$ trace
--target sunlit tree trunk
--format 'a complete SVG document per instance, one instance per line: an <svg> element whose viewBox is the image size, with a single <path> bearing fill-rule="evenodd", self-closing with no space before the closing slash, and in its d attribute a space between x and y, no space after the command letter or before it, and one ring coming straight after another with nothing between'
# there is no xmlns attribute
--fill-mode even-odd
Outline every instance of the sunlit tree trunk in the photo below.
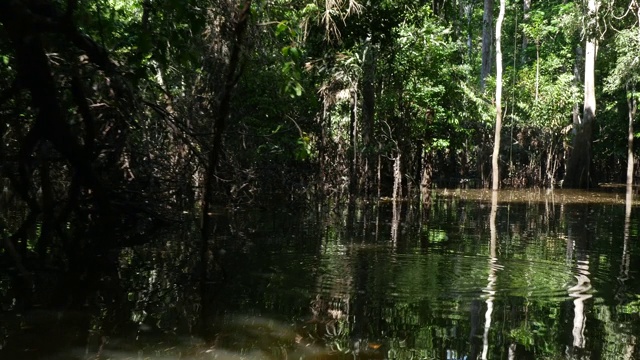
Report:
<svg viewBox="0 0 640 360"><path fill-rule="evenodd" d="M398 151L398 153L394 160L394 164L393 168L394 170L394 177L393 196L393 200L399 200L402 196L402 184L401 161L401 155Z"/></svg>
<svg viewBox="0 0 640 360"><path fill-rule="evenodd" d="M493 155L492 160L492 190L498 190L500 181L499 172L499 153L501 136L502 122L502 111L501 107L502 89L502 63L501 40L501 30L504 17L506 0L500 0L500 10L496 25L496 118Z"/></svg>
<svg viewBox="0 0 640 360"><path fill-rule="evenodd" d="M583 114L582 118L574 117L574 135L571 155L568 161L563 187L574 188L588 188L594 185L591 172L592 153L591 155L592 130L596 112L595 85L595 64L597 52L597 42L594 33L595 32L594 25L597 9L597 4L596 0L588 0L588 12L586 21L592 25L587 25L587 39L585 49L584 92L584 97Z"/></svg>
<svg viewBox="0 0 640 360"><path fill-rule="evenodd" d="M516 360L516 349L517 345L515 343L511 343L509 346L508 355L508 360Z"/></svg>
<svg viewBox="0 0 640 360"><path fill-rule="evenodd" d="M483 30L482 41L482 56L481 79L481 89L484 90L486 85L486 77L490 75L492 61L491 57L493 14L493 0L484 0Z"/></svg>
<svg viewBox="0 0 640 360"><path fill-rule="evenodd" d="M627 90L628 116L629 120L628 127L628 154L627 173L627 177L626 182L627 186L631 186L633 183L634 156L633 151L633 142L634 136L633 123L637 109L637 103L635 91L635 84L631 85L627 84Z"/></svg>
<svg viewBox="0 0 640 360"><path fill-rule="evenodd" d="M400 218L402 210L401 202L394 201L392 211L391 234L391 242L394 247L397 243L399 231Z"/></svg>

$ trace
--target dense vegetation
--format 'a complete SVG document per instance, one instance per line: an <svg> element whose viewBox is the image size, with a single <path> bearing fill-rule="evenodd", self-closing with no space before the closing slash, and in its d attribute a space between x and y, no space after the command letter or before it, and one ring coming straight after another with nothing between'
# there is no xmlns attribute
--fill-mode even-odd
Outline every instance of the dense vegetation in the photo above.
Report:
<svg viewBox="0 0 640 360"><path fill-rule="evenodd" d="M209 215L217 207L278 197L345 195L428 199L432 186L489 186L496 115L496 83L502 92L499 113L503 122L497 160L501 187L554 187L564 180L572 187L589 187L601 182L622 182L633 177L633 143L640 71L640 8L637 1L609 3L526 0L506 3L501 33L503 77L494 78L493 1L435 1L427 3L381 0L365 3L352 0L244 2L217 0L99 0L95 1L9 0L0 2L0 133L0 178L3 184L0 225L5 252L21 265L20 259L35 256L39 262L78 271L92 266L93 256L111 247L139 243L161 225L177 221L198 207L203 238L213 230ZM590 80L598 85L583 97L582 89ZM594 66L595 83L584 67Z"/></svg>

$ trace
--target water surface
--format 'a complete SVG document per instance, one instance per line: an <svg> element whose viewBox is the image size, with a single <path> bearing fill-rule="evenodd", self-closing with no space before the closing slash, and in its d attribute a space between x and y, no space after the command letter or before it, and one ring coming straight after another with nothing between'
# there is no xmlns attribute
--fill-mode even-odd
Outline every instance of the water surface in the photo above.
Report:
<svg viewBox="0 0 640 360"><path fill-rule="evenodd" d="M553 191L502 192L492 203L491 191L440 191L428 210L407 202L358 202L352 205L320 204L273 204L254 210L230 212L218 218L211 257L219 260L212 267L213 277L204 284L199 281L199 247L189 227L168 232L150 244L117 252L113 269L98 276L95 289L88 290L86 306L72 310L51 300L56 274L39 275L40 307L21 309L14 299L9 275L0 279L3 311L0 317L0 359L220 359L356 358L371 359L631 359L640 357L636 344L639 334L640 283L638 276L640 223L634 206L626 207L625 193Z"/></svg>

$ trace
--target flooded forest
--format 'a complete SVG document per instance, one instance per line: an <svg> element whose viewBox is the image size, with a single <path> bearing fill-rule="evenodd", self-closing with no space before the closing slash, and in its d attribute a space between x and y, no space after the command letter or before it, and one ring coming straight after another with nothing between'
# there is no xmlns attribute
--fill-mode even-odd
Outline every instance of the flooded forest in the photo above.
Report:
<svg viewBox="0 0 640 360"><path fill-rule="evenodd" d="M640 172L634 147L640 79L640 3L636 0L610 1L582 0L433 0L425 2L402 0L278 0L0 0L0 359L447 359L640 359L640 225L637 184Z"/></svg>

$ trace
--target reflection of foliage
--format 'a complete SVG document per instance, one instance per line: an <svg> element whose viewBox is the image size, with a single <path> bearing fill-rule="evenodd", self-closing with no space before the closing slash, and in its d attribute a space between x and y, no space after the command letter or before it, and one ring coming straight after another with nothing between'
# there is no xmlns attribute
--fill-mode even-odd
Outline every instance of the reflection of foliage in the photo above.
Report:
<svg viewBox="0 0 640 360"><path fill-rule="evenodd" d="M640 294L635 294L635 299L626 304L620 305L616 307L616 311L620 314L624 314L628 315L635 314L639 314L640 312Z"/></svg>
<svg viewBox="0 0 640 360"><path fill-rule="evenodd" d="M128 301L132 304L131 315L131 320L138 325L170 333L194 327L198 314L191 313L197 306L197 294L193 294L194 286L194 279L184 270L195 267L193 252L196 248L185 247L178 242L172 241L166 244L166 248L161 250L153 247L144 247L137 249L128 249L122 252L120 272L124 287L127 291ZM174 271L181 268L183 271Z"/></svg>
<svg viewBox="0 0 640 360"><path fill-rule="evenodd" d="M222 296L216 301L221 311L246 315L214 317L218 348L208 350L274 358L337 355L402 359L451 357L457 360L471 355L482 333L487 307L485 289L489 272L488 223L489 208L483 202L469 202L462 199L435 198L428 223L403 212L404 235L391 245L389 241L392 213L388 204L356 204L353 210L338 208L328 214L299 211L300 228L290 229L291 216L259 212L237 215L232 237L227 226L218 238L234 260L227 263L233 281L210 290ZM506 340L537 359L555 359L565 354L565 334L571 332L574 304L566 289L573 279L575 269L567 258L567 243L585 252L583 239L570 232L585 227L580 214L585 208L593 219L593 229L611 241L590 243L590 247L604 256L593 257L593 287L599 291L584 305L588 312L586 335L590 351L603 341L602 359L616 359L623 351L622 347L638 329L634 328L640 306L640 296L630 293L627 301L619 304L606 281L617 283L619 240L609 236L621 223L606 214L624 210L605 206L554 205L547 208L523 201L499 207L496 222L499 271L496 276L491 330L488 334L489 354L498 357ZM120 251L118 276L126 306L109 307L116 294L103 290L101 307L89 325L96 333L112 335L114 344L118 334L148 339L137 345L148 351L162 342L185 349L174 334L193 334L201 303L194 271L196 249L186 231L167 234L155 244ZM0 334L18 331L9 325L0 322ZM627 279L629 289L638 284L636 279ZM0 279L0 295L9 286ZM115 317L122 321L113 335ZM640 249L638 244L629 245L633 254ZM262 230L260 234L248 229L249 224ZM205 347L201 342L189 348Z"/></svg>

